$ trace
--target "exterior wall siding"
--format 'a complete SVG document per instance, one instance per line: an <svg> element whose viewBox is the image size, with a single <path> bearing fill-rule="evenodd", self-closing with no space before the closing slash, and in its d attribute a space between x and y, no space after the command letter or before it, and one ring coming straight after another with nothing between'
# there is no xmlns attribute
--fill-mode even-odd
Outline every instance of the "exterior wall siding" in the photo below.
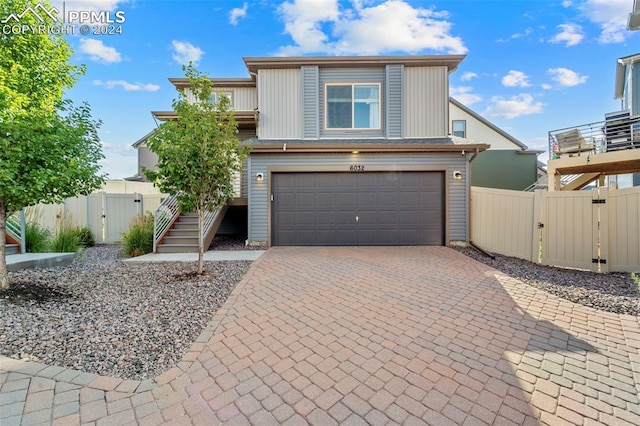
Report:
<svg viewBox="0 0 640 426"><path fill-rule="evenodd" d="M145 176L145 181L148 180L142 171L142 167L152 170L157 170L158 155L153 152L146 146L142 145L137 147L138 155L138 171L141 175Z"/></svg>
<svg viewBox="0 0 640 426"><path fill-rule="evenodd" d="M630 99L632 108L632 115L640 114L640 61L633 63L632 74L632 81L630 93Z"/></svg>
<svg viewBox="0 0 640 426"><path fill-rule="evenodd" d="M317 139L320 134L319 95L320 88L319 83L319 68L316 66L301 67L302 79L302 94L303 98L302 103L303 108L302 115L303 134L302 137L306 139Z"/></svg>
<svg viewBox="0 0 640 426"><path fill-rule="evenodd" d="M433 137L446 136L448 132L448 72L446 67L406 67L404 75L404 102L403 106L404 116L404 137Z"/></svg>
<svg viewBox="0 0 640 426"><path fill-rule="evenodd" d="M523 154L518 150L488 150L480 153L476 159L471 163L472 172L471 181L471 186L502 189L522 191L537 180L537 155L534 153Z"/></svg>
<svg viewBox="0 0 640 426"><path fill-rule="evenodd" d="M404 65L386 65L386 127L386 138L401 138L403 135L403 88Z"/></svg>
<svg viewBox="0 0 640 426"><path fill-rule="evenodd" d="M249 194L248 237L249 241L268 241L268 213L270 206L268 199L270 182L267 168L277 166L310 166L310 172L313 167L332 166L344 166L344 171L349 172L349 166L355 163L366 167L377 166L418 166L446 168L445 175L447 182L449 194L448 203L448 236L451 241L467 241L467 203L468 205L466 159L458 153L447 153L439 154L427 153L421 154L406 153L386 154L266 154L252 155L249 160L249 176L253 177L257 173L264 173L264 180L261 184L250 179L249 188ZM463 180L452 180L453 170L462 172Z"/></svg>
<svg viewBox="0 0 640 426"><path fill-rule="evenodd" d="M279 139L300 138L302 134L300 114L301 108L301 98L300 69L288 69L264 70L260 69L258 75L258 86L259 118L258 137L264 139Z"/></svg>
<svg viewBox="0 0 640 426"><path fill-rule="evenodd" d="M230 88L219 86L221 87L216 86L213 91L232 92L232 108L238 111L251 111L258 107L257 98L257 92L255 88L241 87ZM184 88L187 99L190 103L195 102L195 98L189 88Z"/></svg>
<svg viewBox="0 0 640 426"><path fill-rule="evenodd" d="M320 137L329 138L353 138L359 136L370 138L373 137L385 137L384 131L386 118L383 106L385 105L385 68L354 68L352 69L321 69L319 73L319 119ZM340 131L333 130L329 131L325 130L325 119L324 115L325 105L325 83L381 83L381 130L366 130L362 129L356 130Z"/></svg>

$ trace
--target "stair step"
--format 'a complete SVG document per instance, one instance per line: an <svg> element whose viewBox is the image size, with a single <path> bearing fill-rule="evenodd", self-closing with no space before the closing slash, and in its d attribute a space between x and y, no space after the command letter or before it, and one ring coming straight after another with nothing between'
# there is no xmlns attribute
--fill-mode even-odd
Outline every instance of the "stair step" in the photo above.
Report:
<svg viewBox="0 0 640 426"><path fill-rule="evenodd" d="M18 252L19 246L16 244L6 244L6 255L7 255L19 254L19 250Z"/></svg>
<svg viewBox="0 0 640 426"><path fill-rule="evenodd" d="M175 222L173 226L173 229L190 230L197 232L198 228L197 224Z"/></svg>
<svg viewBox="0 0 640 426"><path fill-rule="evenodd" d="M168 236L163 239L163 245L166 244L179 244L198 245L198 237L196 236L190 237L172 236Z"/></svg>
<svg viewBox="0 0 640 426"><path fill-rule="evenodd" d="M198 245L182 244L163 244L157 247L157 253L198 253Z"/></svg>
<svg viewBox="0 0 640 426"><path fill-rule="evenodd" d="M197 237L198 233L197 229L190 230L192 229L170 229L167 235L169 236L184 237Z"/></svg>

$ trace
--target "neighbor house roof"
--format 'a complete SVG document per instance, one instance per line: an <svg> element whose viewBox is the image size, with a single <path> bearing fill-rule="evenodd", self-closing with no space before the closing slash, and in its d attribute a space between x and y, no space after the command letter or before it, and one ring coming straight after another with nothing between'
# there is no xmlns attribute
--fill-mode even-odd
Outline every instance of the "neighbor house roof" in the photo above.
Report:
<svg viewBox="0 0 640 426"><path fill-rule="evenodd" d="M132 144L132 147L137 148L141 145L145 143L151 136L155 131L155 129L149 132L138 140Z"/></svg>
<svg viewBox="0 0 640 426"><path fill-rule="evenodd" d="M215 90L216 87L232 88L245 87L255 87L256 85L255 81L251 78L210 78ZM169 78L169 81L177 88L185 88L189 87L189 78Z"/></svg>
<svg viewBox="0 0 640 426"><path fill-rule="evenodd" d="M511 142L520 147L522 151L526 151L530 153L541 153L542 151L529 150L527 146L514 137L492 123L487 120L483 117L467 107L455 99L450 97L450 102L485 125Z"/></svg>
<svg viewBox="0 0 640 426"><path fill-rule="evenodd" d="M634 0L634 3L632 11L629 15L628 20L627 29L631 31L640 30L640 1Z"/></svg>

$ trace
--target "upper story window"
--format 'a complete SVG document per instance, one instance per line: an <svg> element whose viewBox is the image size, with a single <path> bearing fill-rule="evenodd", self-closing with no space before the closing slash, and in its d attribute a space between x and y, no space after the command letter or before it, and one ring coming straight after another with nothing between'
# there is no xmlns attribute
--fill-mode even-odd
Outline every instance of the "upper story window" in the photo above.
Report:
<svg viewBox="0 0 640 426"><path fill-rule="evenodd" d="M325 125L326 129L334 130L349 129L381 129L380 88L380 84L375 83L357 84L340 84L327 84L325 87L325 97L326 101L325 110Z"/></svg>
<svg viewBox="0 0 640 426"><path fill-rule="evenodd" d="M220 98L223 96L229 99L230 106L232 106L233 105L232 92L228 91L214 91L209 99L209 103L210 103L214 104L219 102Z"/></svg>
<svg viewBox="0 0 640 426"><path fill-rule="evenodd" d="M466 138L466 120L452 120L452 135L457 137Z"/></svg>

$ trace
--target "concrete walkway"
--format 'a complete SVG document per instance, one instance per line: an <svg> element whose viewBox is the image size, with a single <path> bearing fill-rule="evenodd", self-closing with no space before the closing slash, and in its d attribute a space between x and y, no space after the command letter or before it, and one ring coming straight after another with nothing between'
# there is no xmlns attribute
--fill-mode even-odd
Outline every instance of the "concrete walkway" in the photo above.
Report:
<svg viewBox="0 0 640 426"><path fill-rule="evenodd" d="M0 425L19 424L219 424L435 424L552 424L640 424L640 323L637 317L604 313L557 298L471 260L453 250L440 247L357 248L272 248L259 258L178 365L152 381L137 382L97 376L29 362L0 359Z"/></svg>
<svg viewBox="0 0 640 426"><path fill-rule="evenodd" d="M72 263L76 253L25 253L23 254L16 254L5 256L8 271L15 271L19 270L39 267L42 268L66 266Z"/></svg>

